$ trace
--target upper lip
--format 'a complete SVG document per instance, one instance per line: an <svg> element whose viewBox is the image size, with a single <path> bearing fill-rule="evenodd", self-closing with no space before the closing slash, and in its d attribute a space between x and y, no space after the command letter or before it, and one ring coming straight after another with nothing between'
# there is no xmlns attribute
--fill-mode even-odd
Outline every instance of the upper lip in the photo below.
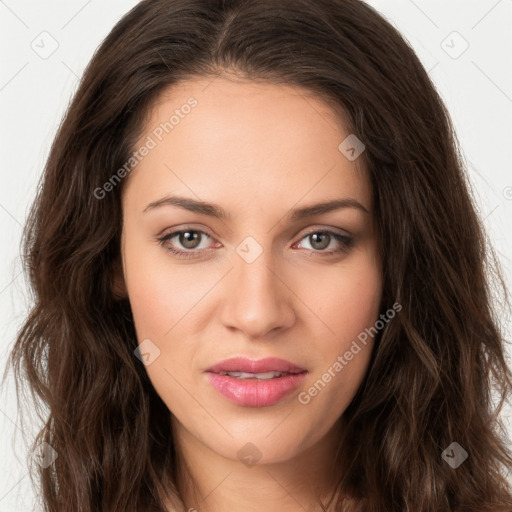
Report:
<svg viewBox="0 0 512 512"><path fill-rule="evenodd" d="M300 373L306 371L306 370L288 361L279 358L271 357L258 360L253 360L242 357L236 357L234 358L226 359L206 369L206 371L214 373L239 371L249 373L262 373L272 371L276 371L284 373Z"/></svg>

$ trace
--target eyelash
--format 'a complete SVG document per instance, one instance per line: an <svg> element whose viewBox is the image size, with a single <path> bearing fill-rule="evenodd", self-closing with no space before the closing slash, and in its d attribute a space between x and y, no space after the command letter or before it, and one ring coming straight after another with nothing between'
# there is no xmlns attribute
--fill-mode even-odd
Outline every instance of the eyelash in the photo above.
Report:
<svg viewBox="0 0 512 512"><path fill-rule="evenodd" d="M172 232L162 237L158 237L157 240L164 248L176 256L181 259L188 259L200 257L196 255L205 249L193 250L179 250L164 244L176 236L186 232L199 233L205 235L209 238L213 238L208 233L197 229L183 229ZM307 233L299 240L302 240L313 234L327 234L329 235L341 244L340 248L328 251L322 250L310 250L308 252L329 255L341 253L347 253L353 245L353 239L347 236L328 230L314 230Z"/></svg>

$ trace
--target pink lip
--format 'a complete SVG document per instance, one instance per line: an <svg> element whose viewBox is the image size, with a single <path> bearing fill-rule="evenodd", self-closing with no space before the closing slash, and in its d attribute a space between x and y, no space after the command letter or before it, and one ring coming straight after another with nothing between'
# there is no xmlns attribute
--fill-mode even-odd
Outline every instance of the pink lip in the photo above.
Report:
<svg viewBox="0 0 512 512"><path fill-rule="evenodd" d="M218 373L222 371L239 371L251 373L261 373L271 371L275 371L291 373L299 373L306 370L288 361L282 359L271 357L258 360L253 360L242 357L235 357L220 362L206 369L207 372Z"/></svg>
<svg viewBox="0 0 512 512"><path fill-rule="evenodd" d="M267 358L255 361L245 358L232 358L214 365L206 370L210 383L219 393L232 402L242 406L255 407L261 407L273 405L291 393L302 383L307 371L288 361L276 358ZM262 373L270 371L286 372L287 375L266 380L249 379L245 380L225 375L220 375L219 372L229 372L236 371L251 373Z"/></svg>

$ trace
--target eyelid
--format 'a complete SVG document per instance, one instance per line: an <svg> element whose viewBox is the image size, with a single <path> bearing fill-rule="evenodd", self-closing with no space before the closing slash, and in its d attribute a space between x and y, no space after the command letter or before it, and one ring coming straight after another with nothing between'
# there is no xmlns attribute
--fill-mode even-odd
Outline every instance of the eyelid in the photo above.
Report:
<svg viewBox="0 0 512 512"><path fill-rule="evenodd" d="M352 237L352 234L346 230L342 230L341 228L331 227L326 226L322 225L315 225L308 229L308 231L304 232L301 237L302 238L307 235L318 232L333 232L342 236ZM304 231L301 228L294 237L294 238Z"/></svg>
<svg viewBox="0 0 512 512"><path fill-rule="evenodd" d="M182 225L180 224L176 226L168 226L163 229L156 234L154 238L159 238L167 235L163 234L167 232L170 234L176 234L180 232L190 230L188 231L193 231L202 232L213 238L219 236L212 230L208 231L210 228L204 228L202 224L201 227L197 227L193 224L188 224Z"/></svg>

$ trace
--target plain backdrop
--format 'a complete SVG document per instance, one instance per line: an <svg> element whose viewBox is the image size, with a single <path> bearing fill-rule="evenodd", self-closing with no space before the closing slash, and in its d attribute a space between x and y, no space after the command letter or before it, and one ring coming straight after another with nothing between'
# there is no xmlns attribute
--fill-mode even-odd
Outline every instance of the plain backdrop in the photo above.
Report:
<svg viewBox="0 0 512 512"><path fill-rule="evenodd" d="M138 2L134 0L54 0L50 1L0 0L0 71L1 153L0 222L2 238L1 244L0 295L1 318L0 361L5 361L31 300L21 269L19 245L22 228L57 127L76 89L83 70L98 46L122 15ZM501 262L508 286L512 290L511 256L512 252L512 175L511 171L512 123L512 0L373 0L368 2L393 23L413 46L444 100L452 117L467 163L479 210ZM34 496L27 470L27 451L18 414L12 378L0 395L0 512L17 512L33 510ZM508 407L503 415L510 437L512 412ZM30 440L40 425L30 424L24 427ZM503 315L503 323L510 337L510 318Z"/></svg>

